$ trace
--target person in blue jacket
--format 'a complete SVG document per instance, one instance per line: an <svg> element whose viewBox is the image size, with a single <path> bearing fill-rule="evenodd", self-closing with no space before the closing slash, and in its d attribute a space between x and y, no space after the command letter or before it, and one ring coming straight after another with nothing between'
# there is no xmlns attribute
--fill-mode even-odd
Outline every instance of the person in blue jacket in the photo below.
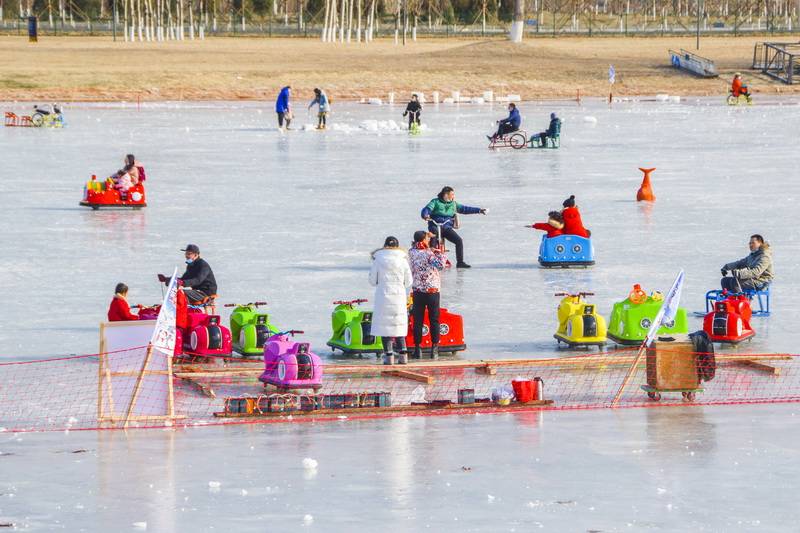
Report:
<svg viewBox="0 0 800 533"><path fill-rule="evenodd" d="M470 268L470 265L464 262L463 241L455 230L457 226L457 214L487 214L487 209L483 208L466 206L455 201L455 193L453 187L445 186L436 197L429 202L421 211L421 217L428 222L429 231L435 235L437 234L437 223L441 225L441 237L456 245L457 268Z"/></svg>
<svg viewBox="0 0 800 533"><path fill-rule="evenodd" d="M278 122L279 128L283 128L285 121L286 125L286 129L288 129L291 121L291 107L290 103L291 89L291 85L287 85L281 89L276 101L275 108L278 118Z"/></svg>
<svg viewBox="0 0 800 533"><path fill-rule="evenodd" d="M493 136L486 136L492 142L496 141L499 137L518 130L521 123L521 117L519 111L514 103L509 103L508 106L509 115L507 118L497 121L498 125L498 130Z"/></svg>
<svg viewBox="0 0 800 533"><path fill-rule="evenodd" d="M318 122L317 129L322 130L326 129L327 121L327 117L330 110L330 105L329 100L325 92L321 89L315 87L314 91L315 97L309 105L308 107L309 111L314 105L318 105Z"/></svg>

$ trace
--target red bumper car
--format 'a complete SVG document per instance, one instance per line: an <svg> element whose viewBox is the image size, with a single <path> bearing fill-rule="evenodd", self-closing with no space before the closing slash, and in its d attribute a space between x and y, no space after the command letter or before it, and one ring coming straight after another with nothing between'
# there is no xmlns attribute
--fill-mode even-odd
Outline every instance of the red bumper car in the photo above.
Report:
<svg viewBox="0 0 800 533"><path fill-rule="evenodd" d="M704 316L703 329L712 342L736 344L754 337L755 333L750 324L752 313L749 301L744 294L734 294L722 293L722 298L714 303L713 310Z"/></svg>
<svg viewBox="0 0 800 533"><path fill-rule="evenodd" d="M440 340L439 349L440 353L455 353L466 349L463 324L463 319L461 315L449 312L446 308L440 308ZM426 309L422 331L422 336L420 347L423 353L429 354L431 350L431 345L430 326L428 314ZM416 348L413 336L413 329L414 321L413 316L410 316L406 343L409 350Z"/></svg>
<svg viewBox="0 0 800 533"><path fill-rule="evenodd" d="M125 192L115 189L113 180L109 179L101 182L96 179L96 176L92 176L92 179L86 183L83 198L80 203L81 206L90 207L95 210L102 208L125 208L140 209L146 206L145 188L141 182L133 186Z"/></svg>
<svg viewBox="0 0 800 533"><path fill-rule="evenodd" d="M178 346L182 346L182 354L203 356L220 355L230 355L232 351L232 340L230 330L221 324L220 315L208 315L202 310L189 307L187 315L187 327L176 327L176 351Z"/></svg>

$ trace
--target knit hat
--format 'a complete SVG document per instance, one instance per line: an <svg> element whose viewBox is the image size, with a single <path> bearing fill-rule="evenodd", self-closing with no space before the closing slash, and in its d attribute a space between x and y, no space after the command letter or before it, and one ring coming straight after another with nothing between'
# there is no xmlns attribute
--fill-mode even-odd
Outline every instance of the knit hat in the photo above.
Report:
<svg viewBox="0 0 800 533"><path fill-rule="evenodd" d="M428 232L423 230L420 230L415 232L413 236L414 242L414 243L418 243L423 242Z"/></svg>
<svg viewBox="0 0 800 533"><path fill-rule="evenodd" d="M567 199L562 204L564 208L574 207L575 205L575 197L576 196L572 195Z"/></svg>

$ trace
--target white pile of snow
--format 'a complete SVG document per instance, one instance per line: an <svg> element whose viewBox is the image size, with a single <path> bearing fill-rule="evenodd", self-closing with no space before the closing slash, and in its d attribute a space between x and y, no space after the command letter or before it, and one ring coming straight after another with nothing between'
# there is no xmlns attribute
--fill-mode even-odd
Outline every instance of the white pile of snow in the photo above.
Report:
<svg viewBox="0 0 800 533"><path fill-rule="evenodd" d="M395 120L375 120L369 119L361 122L359 126L360 129L372 132L391 131L397 131L401 129Z"/></svg>

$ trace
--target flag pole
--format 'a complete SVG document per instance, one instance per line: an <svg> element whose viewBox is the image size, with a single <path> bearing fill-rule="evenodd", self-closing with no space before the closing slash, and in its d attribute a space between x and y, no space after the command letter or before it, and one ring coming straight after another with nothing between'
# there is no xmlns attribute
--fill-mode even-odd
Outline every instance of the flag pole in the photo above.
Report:
<svg viewBox="0 0 800 533"><path fill-rule="evenodd" d="M665 318L673 319L678 307L683 281L684 271L680 270L659 311L653 321L644 340L640 346L638 351L620 387L612 401L611 406L616 407L639 365L640 361L648 346L655 337Z"/></svg>
<svg viewBox="0 0 800 533"><path fill-rule="evenodd" d="M617 392L612 402L611 406L616 407L620 401L621 397L633 376L646 349L648 340L646 339L640 346L635 358L626 375L621 386Z"/></svg>
<svg viewBox="0 0 800 533"><path fill-rule="evenodd" d="M609 81L609 95L608 100L609 108L612 104L613 98L613 93L612 89L615 82L615 70L613 65L609 65L608 75Z"/></svg>

